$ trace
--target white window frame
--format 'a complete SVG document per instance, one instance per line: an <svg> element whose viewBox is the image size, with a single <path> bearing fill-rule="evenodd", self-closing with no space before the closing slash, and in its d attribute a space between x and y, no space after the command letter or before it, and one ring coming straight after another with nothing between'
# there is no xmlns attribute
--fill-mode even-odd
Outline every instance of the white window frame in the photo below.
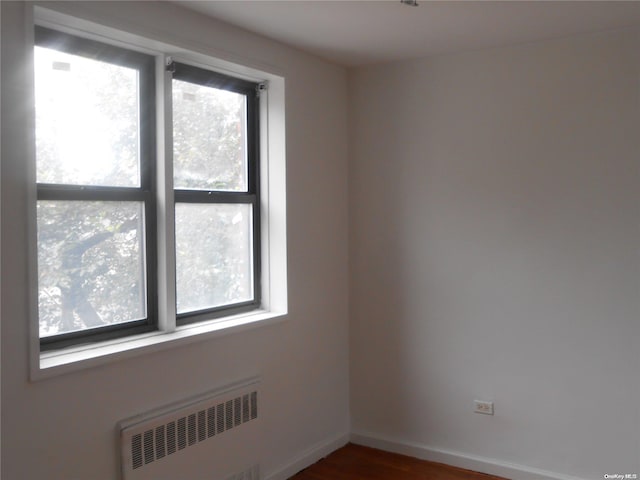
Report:
<svg viewBox="0 0 640 480"><path fill-rule="evenodd" d="M38 311L36 202L35 185L35 135L32 136L28 177L30 181L28 207L32 215L29 219L30 360L32 380L37 380L118 360L234 333L280 321L287 315L286 195L285 116L284 77L249 60L227 59L225 55L200 45L177 45L143 37L131 32L98 24L41 7L34 6L32 23L71 34L153 55L156 59L157 223L158 330L97 343L44 352L40 351ZM174 203L172 181L172 138L166 133L171 132L171 76L164 67L170 58L176 61L259 83L265 83L269 87L260 96L260 198L261 278L261 307L256 310L176 327L174 228ZM30 41L33 46L33 27ZM35 113L31 125L35 125Z"/></svg>

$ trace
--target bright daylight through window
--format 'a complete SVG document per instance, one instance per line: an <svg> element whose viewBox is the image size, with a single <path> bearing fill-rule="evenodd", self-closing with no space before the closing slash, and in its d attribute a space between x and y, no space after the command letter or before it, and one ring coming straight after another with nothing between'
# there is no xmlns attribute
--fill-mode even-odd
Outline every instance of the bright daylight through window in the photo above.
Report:
<svg viewBox="0 0 640 480"><path fill-rule="evenodd" d="M155 57L36 26L35 66L38 288L38 313L41 349L45 350L151 331L158 328L158 289L175 290L177 318L171 321L178 325L256 309L260 303L260 235L258 160L258 113L257 84L181 63L170 64L173 79L165 84L171 89L173 121L169 123L173 142L173 177L167 176L168 185L157 186ZM156 244L161 224L175 225L175 250L168 253L173 259L158 258ZM175 217L158 221L156 201L159 187L174 191ZM175 265L175 284L158 284L157 268L159 264Z"/></svg>

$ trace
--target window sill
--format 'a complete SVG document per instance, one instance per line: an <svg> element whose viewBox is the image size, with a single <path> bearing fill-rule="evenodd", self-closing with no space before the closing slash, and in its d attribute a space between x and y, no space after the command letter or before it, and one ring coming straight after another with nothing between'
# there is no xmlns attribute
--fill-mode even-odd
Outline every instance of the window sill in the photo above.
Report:
<svg viewBox="0 0 640 480"><path fill-rule="evenodd" d="M76 346L54 351L44 352L39 355L39 367L34 368L31 375L31 380L36 381L71 372L102 365L144 354L165 350L169 348L184 346L193 343L276 323L286 318L285 313L260 310L245 314L241 314L224 318L182 326L171 332L153 332L96 344Z"/></svg>

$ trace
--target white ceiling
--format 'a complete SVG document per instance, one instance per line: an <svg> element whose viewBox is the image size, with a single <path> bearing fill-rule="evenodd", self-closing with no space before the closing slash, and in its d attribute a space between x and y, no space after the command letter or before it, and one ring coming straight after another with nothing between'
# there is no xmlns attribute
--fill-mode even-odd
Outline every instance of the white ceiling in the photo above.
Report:
<svg viewBox="0 0 640 480"><path fill-rule="evenodd" d="M353 0L349 1L331 0L246 1L242 0L220 1L178 1L183 6L257 33L346 66L356 66L523 43L583 33L640 25L640 1L494 1L486 0L464 1L437 1L419 0L420 7L403 6L399 0Z"/></svg>

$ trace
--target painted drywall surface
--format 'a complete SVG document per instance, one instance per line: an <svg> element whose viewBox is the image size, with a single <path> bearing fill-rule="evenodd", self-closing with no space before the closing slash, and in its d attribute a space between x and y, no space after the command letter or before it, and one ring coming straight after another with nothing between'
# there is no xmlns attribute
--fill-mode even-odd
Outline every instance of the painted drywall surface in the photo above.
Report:
<svg viewBox="0 0 640 480"><path fill-rule="evenodd" d="M583 478L602 478L605 473L640 473L640 376L639 220L640 216L639 109L640 37L637 31L624 31L426 60L357 69L350 76L352 150L350 175L351 347L351 409L353 429L447 451L491 458ZM495 401L495 417L472 413L474 398Z"/></svg>
<svg viewBox="0 0 640 480"><path fill-rule="evenodd" d="M99 2L50 4L46 6L122 29L127 29L162 40L210 45L213 50L271 67L286 78L289 315L286 321L270 326L33 383L28 383L26 259L24 160L29 139L25 135L23 96L29 83L19 65L29 61L24 50L24 5L2 2L2 114L3 134L2 157L2 436L3 480L47 479L58 480L111 480L118 477L117 421L232 381L257 374L262 375L261 414L266 440L262 453L262 472L267 475L282 468L311 447L348 432L348 336L346 74L344 70L280 45L189 12L175 5L151 2Z"/></svg>

